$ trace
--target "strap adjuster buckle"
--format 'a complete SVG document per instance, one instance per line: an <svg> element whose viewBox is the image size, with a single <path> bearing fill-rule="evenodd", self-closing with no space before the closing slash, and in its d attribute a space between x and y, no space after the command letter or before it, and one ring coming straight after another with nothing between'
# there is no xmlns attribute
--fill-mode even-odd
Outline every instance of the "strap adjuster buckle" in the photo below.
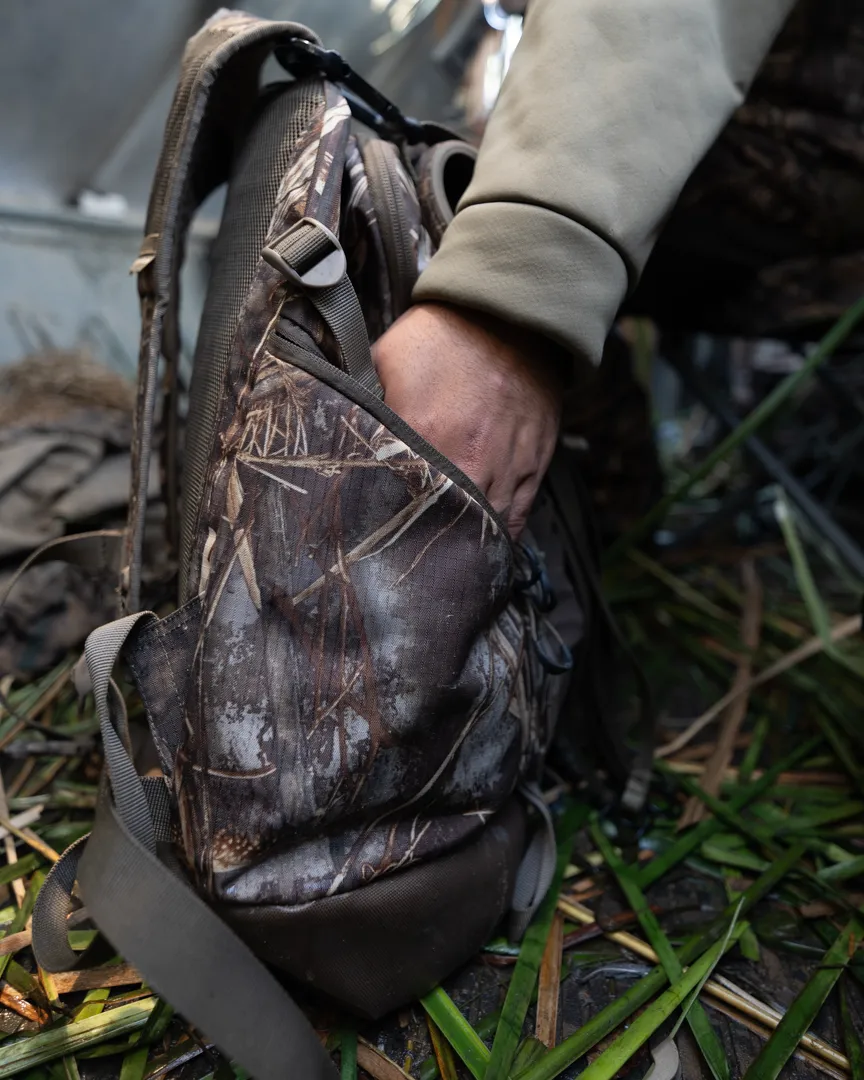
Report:
<svg viewBox="0 0 864 1080"><path fill-rule="evenodd" d="M325 289L336 285L346 273L347 265L345 255L337 237L319 221L310 217L303 217L273 243L262 250L260 257L289 280L307 289Z"/></svg>

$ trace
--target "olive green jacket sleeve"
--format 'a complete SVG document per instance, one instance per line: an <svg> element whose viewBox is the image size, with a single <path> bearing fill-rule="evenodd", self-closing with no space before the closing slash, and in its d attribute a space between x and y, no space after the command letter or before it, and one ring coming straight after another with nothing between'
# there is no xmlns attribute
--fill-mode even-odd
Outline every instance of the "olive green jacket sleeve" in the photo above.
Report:
<svg viewBox="0 0 864 1080"><path fill-rule="evenodd" d="M438 251L417 282L415 301L446 301L491 314L549 336L575 354L596 363L619 306L636 281L667 216L687 178L741 100L794 0L530 0L523 35L486 130L473 179Z"/></svg>

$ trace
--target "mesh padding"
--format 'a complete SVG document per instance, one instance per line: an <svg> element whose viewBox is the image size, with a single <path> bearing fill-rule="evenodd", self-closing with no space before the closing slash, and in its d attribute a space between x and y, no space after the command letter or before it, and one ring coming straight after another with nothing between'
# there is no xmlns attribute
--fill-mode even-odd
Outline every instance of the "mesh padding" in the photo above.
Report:
<svg viewBox="0 0 864 1080"><path fill-rule="evenodd" d="M190 390L189 413L183 481L183 512L180 567L180 601L188 599L187 586L196 521L221 401L229 357L243 303L248 293L264 241L278 190L298 138L323 104L323 88L319 82L303 81L280 91L265 102L238 156L229 185L221 226L212 252L210 278L200 326Z"/></svg>

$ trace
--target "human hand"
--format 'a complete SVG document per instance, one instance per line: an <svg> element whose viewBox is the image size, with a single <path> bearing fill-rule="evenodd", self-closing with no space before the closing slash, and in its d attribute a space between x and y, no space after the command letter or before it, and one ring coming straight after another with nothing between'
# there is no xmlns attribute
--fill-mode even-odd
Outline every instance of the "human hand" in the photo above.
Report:
<svg viewBox="0 0 864 1080"><path fill-rule="evenodd" d="M555 346L541 338L474 313L438 304L421 304L410 309L378 340L372 352L388 405L432 445L460 468L482 491L516 538L525 524L540 483L552 457L558 433L562 393L561 358Z"/></svg>

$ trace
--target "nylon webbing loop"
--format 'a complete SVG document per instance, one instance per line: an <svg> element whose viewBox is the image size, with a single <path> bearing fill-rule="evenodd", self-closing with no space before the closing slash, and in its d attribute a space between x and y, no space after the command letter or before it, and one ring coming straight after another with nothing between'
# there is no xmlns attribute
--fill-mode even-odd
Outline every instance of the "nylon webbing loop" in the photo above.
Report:
<svg viewBox="0 0 864 1080"><path fill-rule="evenodd" d="M67 921L75 906L73 890L78 874L78 866L86 844L92 834L88 834L67 847L59 861L52 866L38 895L33 912L33 946L38 964L48 972L71 971L80 965L83 955L72 950L68 943ZM171 837L171 819L170 794L163 778L144 777L142 783L152 818L156 841L167 844ZM107 786L103 783L99 797L100 801L109 798Z"/></svg>
<svg viewBox="0 0 864 1080"><path fill-rule="evenodd" d="M188 1021L203 1032L258 1080L284 1080L287 1076L313 1080L334 1080L339 1075L305 1016L253 953L186 883L137 842L125 828L109 802L102 805L92 837L79 863L79 885L84 903L105 936Z"/></svg>
<svg viewBox="0 0 864 1080"><path fill-rule="evenodd" d="M556 837L551 813L543 798L542 793L536 784L523 784L518 789L520 795L537 810L541 820L528 845L519 866L514 884L509 927L510 938L515 941L521 940L539 906L542 902L553 880L557 859Z"/></svg>
<svg viewBox="0 0 864 1080"><path fill-rule="evenodd" d="M303 218L262 251L262 258L303 290L329 327L336 341L345 372L377 397L383 398L383 391L372 359L366 325L356 293L347 275L345 257L338 239L316 219Z"/></svg>
<svg viewBox="0 0 864 1080"><path fill-rule="evenodd" d="M82 958L72 950L68 942L67 919L75 906L72 895L77 875L79 862L90 833L70 845L49 872L37 896L32 915L32 944L35 957L40 967L49 972L73 970Z"/></svg>
<svg viewBox="0 0 864 1080"><path fill-rule="evenodd" d="M153 825L142 783L124 743L128 739L125 706L121 695L111 677L114 666L121 650L132 629L142 621L149 622L156 618L151 612L139 612L98 628L90 634L85 644L85 654L104 746L105 758L114 798L124 822L139 843L155 854L156 843Z"/></svg>
<svg viewBox="0 0 864 1080"><path fill-rule="evenodd" d="M141 971L147 982L258 1080L283 1080L286 1075L312 1080L334 1080L338 1073L305 1016L255 955L185 882L158 858L156 844L170 837L170 800L163 780L139 777L125 743L128 739L125 708L111 672L127 638L136 625L156 618L151 612L142 612L103 626L89 636L85 651L105 746L111 785L102 785L93 833L70 847L48 875L33 910L33 946L38 963L49 971L73 970L79 959L68 945L67 919L73 907L72 891L77 877L82 899L98 928L124 957Z"/></svg>
<svg viewBox="0 0 864 1080"><path fill-rule="evenodd" d="M179 279L188 228L196 203L222 182L230 153L214 153L217 142L228 146L236 134L224 124L225 112L206 108L227 66L231 66L232 114L240 117L257 101L260 69L270 48L297 37L318 43L317 36L300 24L287 21L269 21L242 12L221 10L186 44L180 78L168 119L145 224L146 238L136 265L142 313L135 433L132 446L132 474L128 532L125 545L121 586L126 611L137 612L140 596L142 551L161 357L166 363L166 386L173 389L180 358L179 310ZM177 509L171 493L177 485L177 457L169 453L173 440L165 439L168 521L173 521ZM174 408L168 409L170 434ZM201 145L208 147L208 153L199 153Z"/></svg>

